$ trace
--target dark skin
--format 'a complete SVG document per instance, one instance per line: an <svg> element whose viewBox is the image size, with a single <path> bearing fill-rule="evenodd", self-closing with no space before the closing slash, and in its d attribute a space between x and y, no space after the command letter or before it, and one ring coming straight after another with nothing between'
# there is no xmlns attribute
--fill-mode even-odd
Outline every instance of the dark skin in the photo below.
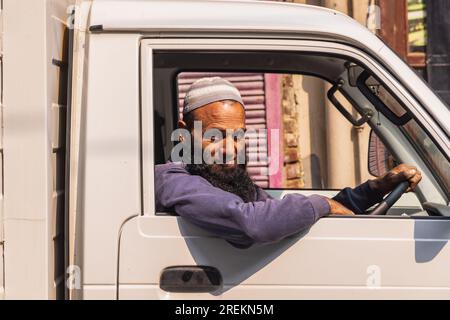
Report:
<svg viewBox="0 0 450 320"><path fill-rule="evenodd" d="M214 156L216 151L221 152L225 160L226 148L227 144L232 146L233 154L228 156L233 160L222 165L218 164L212 166L217 170L232 170L236 165L236 159L238 151L244 146L240 144L230 135L226 135L226 129L236 131L240 129L245 130L245 114L243 106L238 102L225 100L209 104L194 110L188 115L187 119L178 121L178 127L189 130L194 140L201 140L202 150L208 149L211 150L211 155ZM217 136L208 139L204 138L204 133L211 129L217 129L222 132L222 136ZM194 121L201 121L203 133L199 134L194 133ZM222 139L223 136L227 138Z"/></svg>
<svg viewBox="0 0 450 320"><path fill-rule="evenodd" d="M214 164L213 167L217 170L231 170L237 165L235 159L239 149L243 147L230 135L226 136L224 132L228 129L235 131L239 129L245 129L245 114L243 106L239 103L234 101L225 100L212 103L196 109L189 113L185 119L178 121L179 128L183 128L190 131L194 140L201 141L202 149L212 148L210 150L217 150L225 156L227 143L235 147L228 150L234 150L233 157L234 161L224 164ZM416 167L404 164L401 164L380 177L368 181L373 190L386 194L393 190L401 181L409 181L409 187L406 192L413 191L422 178L421 173ZM353 212L338 202L334 200L327 198L330 206L330 214L341 215L353 215ZM216 137L209 139L203 139L203 133L210 129L217 129L223 132L224 140L220 137ZM202 127L203 131L200 136L194 132L194 121L202 121Z"/></svg>

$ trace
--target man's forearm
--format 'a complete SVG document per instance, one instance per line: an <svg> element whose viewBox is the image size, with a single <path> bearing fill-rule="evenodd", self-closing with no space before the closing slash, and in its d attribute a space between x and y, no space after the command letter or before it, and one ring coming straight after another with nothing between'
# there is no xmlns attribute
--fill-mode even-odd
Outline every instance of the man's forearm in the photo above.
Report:
<svg viewBox="0 0 450 320"><path fill-rule="evenodd" d="M227 240L228 232L220 232L220 230L235 230L243 233L256 242L273 242L308 228L321 217L327 215L330 210L328 202L323 196L312 196L308 197L297 194L288 195L282 199L272 199L268 198L263 201L245 202L237 196L214 187L204 179L198 176L191 176L182 168L174 166L160 167L155 171L156 185L157 210L169 209L192 222L210 230Z"/></svg>

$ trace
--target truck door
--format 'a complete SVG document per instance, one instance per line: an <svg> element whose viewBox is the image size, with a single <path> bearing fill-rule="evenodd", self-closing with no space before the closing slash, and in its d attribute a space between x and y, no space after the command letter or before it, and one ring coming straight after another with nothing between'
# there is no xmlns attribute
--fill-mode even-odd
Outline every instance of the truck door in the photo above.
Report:
<svg viewBox="0 0 450 320"><path fill-rule="evenodd" d="M153 166L164 161L171 147L170 136L178 116L178 105L175 80L179 71L185 69L198 71L215 70L222 72L241 69L274 73L285 71L302 74L324 74L335 67L335 75L345 71L342 55L358 60L394 88L401 88L400 84L372 59L355 49L332 43L308 41L280 41L275 45L265 40L218 40L213 44L202 40L172 39L168 40L144 40L141 44L141 65L142 184L143 209L141 213L124 221L119 233L118 260L116 274L116 297L122 299L136 298L153 299L204 299L339 298L415 298L450 297L450 276L448 272L450 253L447 243L450 237L450 220L445 216L431 217L420 207L423 201L432 201L447 205L445 186L437 180L430 167L416 152L409 142L383 114L369 120L371 127L381 122L384 128L378 132L391 147L395 146L395 155L399 161L415 164L423 173L423 181L416 194L408 195L404 203L412 211L376 217L361 215L350 217L327 217L320 220L310 229L274 244L255 245L247 249L240 249L177 216L155 211ZM286 193L293 192L308 194L315 193L331 196L338 191L317 183L312 190L301 191L299 187L268 190L274 197L282 198ZM355 87L348 89L357 105L379 113L366 97ZM285 166L296 162L287 155L280 165ZM393 89L399 96L411 98L407 92ZM325 53L329 60L316 59ZM293 177L302 176L294 171ZM321 66L331 63L325 70ZM278 60L274 55L285 57ZM322 162L308 162L317 165Z"/></svg>

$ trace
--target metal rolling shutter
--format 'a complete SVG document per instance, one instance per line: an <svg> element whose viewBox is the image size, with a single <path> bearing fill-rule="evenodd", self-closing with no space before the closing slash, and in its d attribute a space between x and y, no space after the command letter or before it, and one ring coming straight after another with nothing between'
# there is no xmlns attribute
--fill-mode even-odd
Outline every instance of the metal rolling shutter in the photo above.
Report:
<svg viewBox="0 0 450 320"><path fill-rule="evenodd" d="M196 80L205 77L219 76L226 79L231 82L237 87L241 94L245 105L246 115L246 124L247 130L255 128L256 134L249 135L248 145L252 146L247 148L247 155L250 160L247 165L247 169L251 177L256 184L263 188L269 188L269 178L267 172L268 165L267 162L267 133L259 131L257 129L267 129L264 84L264 73L203 73L187 72L181 73L178 77L179 107L180 117L182 112L182 107L185 94L190 85Z"/></svg>

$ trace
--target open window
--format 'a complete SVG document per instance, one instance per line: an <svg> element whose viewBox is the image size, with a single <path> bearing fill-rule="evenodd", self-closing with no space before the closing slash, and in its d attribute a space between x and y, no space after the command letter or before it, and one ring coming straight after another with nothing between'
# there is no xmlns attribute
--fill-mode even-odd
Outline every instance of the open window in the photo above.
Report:
<svg viewBox="0 0 450 320"><path fill-rule="evenodd" d="M168 160L175 141L170 141L170 132L176 128L176 122L182 115L181 109L185 93L193 82L201 77L220 76L232 82L239 89L244 100L246 115L246 128L255 132L249 135L247 153L249 161L247 168L249 174L260 187L267 189L291 189L338 190L350 185L357 185L372 177L367 168L368 126L362 127L373 114L360 107L341 87L342 75L346 73L349 62L347 59L325 55L310 54L262 52L176 52L156 51L154 55L155 78L155 92L164 92L168 95L154 95L154 106L160 109L154 113L156 142L155 147L156 164L163 163ZM345 169L345 176L341 173Z"/></svg>
<svg viewBox="0 0 450 320"><path fill-rule="evenodd" d="M415 121L404 99L398 99L398 87L381 85L378 77L367 66L349 56L336 54L302 51L195 50L165 49L152 49L152 59L154 139L153 152L155 164L161 164L169 160L175 141L171 141L171 133L176 129L185 92L196 79L207 76L221 76L231 81L241 91L246 109L246 127L267 132L254 135L257 143L247 150L247 155L256 156L257 161L248 165L248 171L254 182L276 197L281 197L290 192L309 194L316 193L332 197L342 188L355 186L374 177L369 169L369 140L371 128L379 136L378 144L388 156L391 165L404 162L425 168L426 158L408 137L406 128ZM415 193L404 194L400 210L389 214L415 213L423 210ZM435 185L433 191L425 190L428 194L443 196L440 189L445 184ZM278 129L280 134L275 138L271 133L271 129ZM273 148L278 148L278 153L273 154ZM427 180L434 174L428 172ZM279 163L272 167L274 161Z"/></svg>

